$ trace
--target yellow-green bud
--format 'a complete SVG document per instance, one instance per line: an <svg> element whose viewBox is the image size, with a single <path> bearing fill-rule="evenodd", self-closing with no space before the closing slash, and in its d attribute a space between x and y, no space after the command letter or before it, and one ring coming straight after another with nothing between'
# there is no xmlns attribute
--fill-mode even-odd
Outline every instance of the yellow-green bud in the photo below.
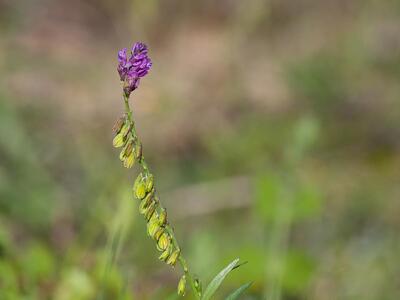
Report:
<svg viewBox="0 0 400 300"><path fill-rule="evenodd" d="M138 184L135 190L135 196L139 199L141 200L142 199L146 196L146 192L145 185L143 183L139 183L141 184Z"/></svg>
<svg viewBox="0 0 400 300"><path fill-rule="evenodd" d="M121 131L122 127L124 124L126 119L124 118L126 117L120 117L115 123L113 127L113 131L116 135L117 134Z"/></svg>
<svg viewBox="0 0 400 300"><path fill-rule="evenodd" d="M178 295L183 296L185 295L186 285L186 275L183 275L180 280L178 284L178 288L177 289Z"/></svg>
<svg viewBox="0 0 400 300"><path fill-rule="evenodd" d="M166 261L169 257L171 253L172 249L172 245L170 245L166 250L162 252L162 253L159 257L160 260L162 261Z"/></svg>
<svg viewBox="0 0 400 300"><path fill-rule="evenodd" d="M159 227L155 234L154 235L154 239L158 242L159 239L164 232L164 229L160 227Z"/></svg>
<svg viewBox="0 0 400 300"><path fill-rule="evenodd" d="M161 226L165 226L165 225L167 222L167 214L165 209L162 209L160 213L159 219L158 222L159 220L159 225Z"/></svg>
<svg viewBox="0 0 400 300"><path fill-rule="evenodd" d="M143 181L143 173L139 173L135 180L134 187Z"/></svg>
<svg viewBox="0 0 400 300"><path fill-rule="evenodd" d="M131 150L131 152L124 160L124 167L129 168L130 168L134 165L135 161L135 157L133 152Z"/></svg>
<svg viewBox="0 0 400 300"><path fill-rule="evenodd" d="M125 151L126 150L122 149L119 155L120 162L121 160L123 162L125 158Z"/></svg>
<svg viewBox="0 0 400 300"><path fill-rule="evenodd" d="M154 197L154 193L155 193L154 189L149 193L148 193L144 199L141 202L139 207L139 211L141 214L145 214L147 208L151 203L151 202L155 201Z"/></svg>
<svg viewBox="0 0 400 300"><path fill-rule="evenodd" d="M148 175L144 177L145 187L146 185L146 191L148 192L152 190L154 183L154 176L151 174L146 174Z"/></svg>
<svg viewBox="0 0 400 300"><path fill-rule="evenodd" d="M170 239L169 235L165 232L159 237L157 244L157 247L159 251L164 251L169 247L170 243Z"/></svg>
<svg viewBox="0 0 400 300"><path fill-rule="evenodd" d="M127 124L127 128L125 132L124 133L124 137L126 138L131 131L131 130L133 126L132 124ZM124 126L121 131L122 133L124 129Z"/></svg>
<svg viewBox="0 0 400 300"><path fill-rule="evenodd" d="M148 206L144 200L143 200L140 202L139 209L140 214L145 214L146 212L146 210Z"/></svg>
<svg viewBox="0 0 400 300"><path fill-rule="evenodd" d="M180 252L180 250L175 250L169 257L166 262L168 265L175 266L176 263L178 258L179 258Z"/></svg>
<svg viewBox="0 0 400 300"><path fill-rule="evenodd" d="M140 160L142 156L142 144L139 142L137 142L135 146L135 149L136 159Z"/></svg>
<svg viewBox="0 0 400 300"><path fill-rule="evenodd" d="M145 217L147 221L149 221L151 217L152 217L155 212L157 203L154 200L146 209L145 213Z"/></svg>
<svg viewBox="0 0 400 300"><path fill-rule="evenodd" d="M158 230L160 228L156 212L155 211L152 217L148 223L147 226L147 231L149 236L153 238L155 234Z"/></svg>
<svg viewBox="0 0 400 300"><path fill-rule="evenodd" d="M121 132L119 133L114 137L113 142L113 146L117 148L122 147L124 144L124 136Z"/></svg>
<svg viewBox="0 0 400 300"><path fill-rule="evenodd" d="M134 193L136 197L137 198L141 200L142 199L146 196L146 186L144 181L143 180L143 175L141 172L136 179L134 185Z"/></svg>
<svg viewBox="0 0 400 300"><path fill-rule="evenodd" d="M194 281L194 286L199 296L201 297L202 293L202 286L201 281L197 278L195 278Z"/></svg>
<svg viewBox="0 0 400 300"><path fill-rule="evenodd" d="M156 210L149 221L150 222L157 222L158 224L158 220L159 216Z"/></svg>
<svg viewBox="0 0 400 300"><path fill-rule="evenodd" d="M132 152L134 149L134 142L133 138L129 138L127 143L125 147L124 148L124 154L125 156L129 156Z"/></svg>
<svg viewBox="0 0 400 300"><path fill-rule="evenodd" d="M132 150L133 144L132 145L133 141L134 140L130 139L126 141L125 145L121 151L119 157L120 160L123 161L129 155Z"/></svg>
<svg viewBox="0 0 400 300"><path fill-rule="evenodd" d="M120 133L118 134L122 134L123 137L124 135L124 138L129 131L131 126L130 125L128 122L125 122L121 129Z"/></svg>

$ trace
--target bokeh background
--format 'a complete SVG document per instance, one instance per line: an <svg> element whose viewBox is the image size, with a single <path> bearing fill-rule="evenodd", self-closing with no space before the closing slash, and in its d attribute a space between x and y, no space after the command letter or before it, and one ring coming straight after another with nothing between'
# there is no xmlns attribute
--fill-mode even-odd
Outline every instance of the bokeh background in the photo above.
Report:
<svg viewBox="0 0 400 300"><path fill-rule="evenodd" d="M0 299L173 299L180 274L179 267L173 270L157 260L158 253L145 231L145 224L137 211L138 203L132 198L131 187L137 171L123 169L118 159L118 153L111 145L113 124L123 111L120 82L116 70L117 50L139 40L148 43L154 66L131 100L146 157L156 177L158 189L192 269L206 283L225 265L237 257L248 263L228 276L216 299L221 299L244 282L254 282L242 299L319 299L400 299L400 1L224 0L219 1L137 0L0 0Z"/></svg>

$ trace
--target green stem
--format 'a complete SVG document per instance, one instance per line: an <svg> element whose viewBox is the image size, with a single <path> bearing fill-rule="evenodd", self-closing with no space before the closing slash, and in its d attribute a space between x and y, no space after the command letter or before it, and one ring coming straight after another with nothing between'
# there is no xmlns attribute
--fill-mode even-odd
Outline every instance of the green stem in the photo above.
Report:
<svg viewBox="0 0 400 300"><path fill-rule="evenodd" d="M132 114L132 112L129 105L129 98L124 92L123 94L125 106L125 111L127 115L129 121L133 123Z"/></svg>
<svg viewBox="0 0 400 300"><path fill-rule="evenodd" d="M179 262L189 282L196 299L200 300L200 297L195 286L194 279L193 275L189 271L188 264L180 252L179 258ZM127 118L132 127L131 130L133 136L140 144L140 141L137 135L135 125L129 103L129 98L124 92L125 113L126 111ZM165 228L171 237L172 242L175 248L179 250L181 249L175 237L174 231L168 223ZM144 158L144 156L142 153L139 163L141 165L145 172L149 172L148 166Z"/></svg>
<svg viewBox="0 0 400 300"><path fill-rule="evenodd" d="M182 255L181 253L179 256L179 262L188 280L191 287L196 298L196 299L200 299L200 297L195 286L194 279L192 275L189 271L189 269L186 261ZM172 227L168 224L167 223L166 229L170 235L173 243L176 249L180 249L179 245L175 237Z"/></svg>

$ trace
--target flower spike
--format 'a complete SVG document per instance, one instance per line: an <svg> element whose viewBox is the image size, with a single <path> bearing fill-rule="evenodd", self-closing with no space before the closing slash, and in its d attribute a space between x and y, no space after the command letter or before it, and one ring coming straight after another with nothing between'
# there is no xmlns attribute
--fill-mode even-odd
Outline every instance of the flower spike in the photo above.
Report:
<svg viewBox="0 0 400 300"><path fill-rule="evenodd" d="M190 283L197 299L199 299L198 293L196 292L193 278L184 259L181 254L181 250L175 237L173 230L168 221L166 210L161 204L156 192L154 184L154 176L150 172L143 155L143 149L142 144L137 135L135 125L129 105L129 98L132 92L138 88L141 78L147 75L152 65L152 61L148 55L148 47L143 43L137 41L132 47L129 53L127 48L121 49L118 53L118 64L117 69L122 85L125 107L125 112L124 116L118 119L113 129L115 135L113 141L114 148L122 148L119 157L125 167L129 168L133 167L135 163L141 166L142 170L134 181L133 188L133 193L139 202L139 211L144 217L147 223L146 233L155 241L156 248L161 252L159 259L169 265L174 266L179 262L184 273L178 285L178 294L183 296L185 292L186 280Z"/></svg>

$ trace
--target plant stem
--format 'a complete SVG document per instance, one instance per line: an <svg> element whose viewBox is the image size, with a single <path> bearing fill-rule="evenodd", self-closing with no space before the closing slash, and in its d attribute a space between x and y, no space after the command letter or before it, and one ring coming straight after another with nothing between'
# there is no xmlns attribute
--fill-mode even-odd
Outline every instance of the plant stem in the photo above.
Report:
<svg viewBox="0 0 400 300"><path fill-rule="evenodd" d="M189 269L186 261L180 252L179 258L179 262L188 280L191 287L196 298L196 299L200 299L200 298L194 284L194 279L192 275L189 271ZM167 223L166 229L169 233L172 239L172 243L174 244L175 248L180 249L179 245L175 237L172 227L168 224Z"/></svg>
<svg viewBox="0 0 400 300"><path fill-rule="evenodd" d="M196 299L200 300L200 297L196 289L193 276L189 271L188 265L186 261L180 252L179 258L179 262L189 282ZM129 98L124 92L123 94L125 106L125 111L128 120L131 125L131 131L134 138L140 143L140 141L137 135L135 125L129 103ZM165 227L171 238L174 247L180 251L181 249L175 237L174 232L170 224L167 224ZM150 172L147 164L142 153L139 163L145 172Z"/></svg>

